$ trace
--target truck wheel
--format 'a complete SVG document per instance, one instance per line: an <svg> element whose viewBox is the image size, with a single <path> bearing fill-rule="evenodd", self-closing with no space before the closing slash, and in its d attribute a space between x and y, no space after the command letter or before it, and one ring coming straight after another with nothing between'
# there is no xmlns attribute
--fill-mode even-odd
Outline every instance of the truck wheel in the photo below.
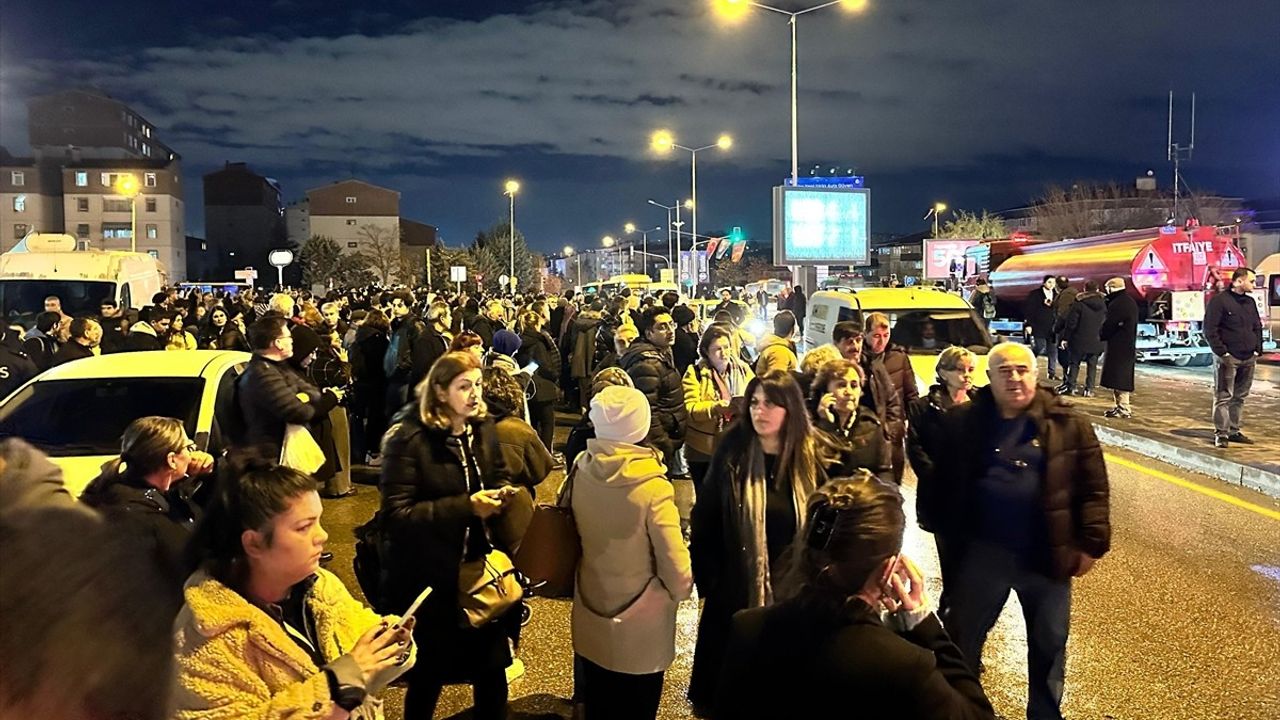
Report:
<svg viewBox="0 0 1280 720"><path fill-rule="evenodd" d="M1179 355L1171 359L1171 363L1176 367L1186 367L1192 364L1192 360L1193 356L1187 355Z"/></svg>
<svg viewBox="0 0 1280 720"><path fill-rule="evenodd" d="M1192 367L1207 367L1213 365L1213 358L1211 353L1202 353L1192 356L1189 365Z"/></svg>

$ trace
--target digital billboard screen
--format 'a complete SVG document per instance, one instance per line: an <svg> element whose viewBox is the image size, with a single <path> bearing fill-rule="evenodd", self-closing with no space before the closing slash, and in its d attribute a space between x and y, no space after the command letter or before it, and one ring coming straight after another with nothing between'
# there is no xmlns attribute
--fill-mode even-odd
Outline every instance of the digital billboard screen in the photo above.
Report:
<svg viewBox="0 0 1280 720"><path fill-rule="evenodd" d="M774 235L775 265L869 265L870 212L869 188L828 188L779 186L774 188Z"/></svg>
<svg viewBox="0 0 1280 720"><path fill-rule="evenodd" d="M965 251L969 248L982 244L977 240L924 239L924 277L928 280L946 280L953 274L958 278L963 278L965 274Z"/></svg>

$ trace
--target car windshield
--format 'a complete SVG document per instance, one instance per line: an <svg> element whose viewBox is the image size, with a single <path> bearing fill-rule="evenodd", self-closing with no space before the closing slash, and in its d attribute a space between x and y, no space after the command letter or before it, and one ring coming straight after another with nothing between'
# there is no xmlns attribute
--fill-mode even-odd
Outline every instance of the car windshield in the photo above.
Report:
<svg viewBox="0 0 1280 720"><path fill-rule="evenodd" d="M204 381L198 378L98 378L34 382L23 388L0 408L0 437L21 437L52 457L119 454L121 438L126 427L134 420L148 416L174 417L183 420L189 437L194 437L201 393Z"/></svg>
<svg viewBox="0 0 1280 720"><path fill-rule="evenodd" d="M934 309L930 310L896 310L884 311L891 319L891 342L904 346L910 353L939 354L945 348L956 345L964 347L977 354L985 354L992 346L991 338L974 309Z"/></svg>
<svg viewBox="0 0 1280 720"><path fill-rule="evenodd" d="M70 316L96 314L100 313L100 304L103 299L114 298L115 284L111 282L25 279L7 279L0 282L0 313L9 324L20 324L27 328L35 325L35 316L44 311L44 300L51 295L60 298L63 313Z"/></svg>

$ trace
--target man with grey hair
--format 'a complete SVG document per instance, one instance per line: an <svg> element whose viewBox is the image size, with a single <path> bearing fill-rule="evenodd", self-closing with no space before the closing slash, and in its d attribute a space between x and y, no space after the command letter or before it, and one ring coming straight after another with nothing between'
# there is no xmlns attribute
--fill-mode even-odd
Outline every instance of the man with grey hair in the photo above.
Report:
<svg viewBox="0 0 1280 720"><path fill-rule="evenodd" d="M1136 337L1139 314L1137 302L1127 291L1125 279L1116 276L1105 283L1106 303L1106 317L1099 331L1099 337L1106 343L1099 385L1112 391L1115 406L1104 413L1105 417L1127 419L1133 417L1130 399L1135 387Z"/></svg>
<svg viewBox="0 0 1280 720"><path fill-rule="evenodd" d="M943 450L948 463L939 506L951 509L935 519L936 532L955 548L955 560L942 578L951 599L946 624L973 671L978 672L984 642L1012 591L1018 594L1027 627L1028 657L1028 718L1060 720L1073 578L1084 575L1110 548L1108 477L1102 451L1090 423L1050 389L1037 387L1037 364L1032 349L1017 343L1000 343L988 355L990 385L979 390L972 401L951 410L942 419Z"/></svg>

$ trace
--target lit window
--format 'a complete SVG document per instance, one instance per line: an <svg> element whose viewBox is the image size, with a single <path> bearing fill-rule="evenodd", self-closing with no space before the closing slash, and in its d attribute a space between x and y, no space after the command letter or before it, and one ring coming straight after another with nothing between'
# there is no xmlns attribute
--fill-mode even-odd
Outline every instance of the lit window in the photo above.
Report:
<svg viewBox="0 0 1280 720"><path fill-rule="evenodd" d="M144 173L144 183L146 187L157 187L157 178L156 173L152 172Z"/></svg>
<svg viewBox="0 0 1280 720"><path fill-rule="evenodd" d="M347 244L348 248L358 248L358 242L348 242Z"/></svg>
<svg viewBox="0 0 1280 720"><path fill-rule="evenodd" d="M354 196L347 196L344 201L348 204L354 204L357 202L357 198Z"/></svg>
<svg viewBox="0 0 1280 720"><path fill-rule="evenodd" d="M100 179L102 186L107 187L111 187L112 183L112 174L104 172L100 174Z"/></svg>
<svg viewBox="0 0 1280 720"><path fill-rule="evenodd" d="M75 174L75 183L77 187L87 187L88 183L87 172L81 171L77 171Z"/></svg>
<svg viewBox="0 0 1280 720"><path fill-rule="evenodd" d="M142 131L144 136L149 138L151 135L151 128L148 126L143 126Z"/></svg>
<svg viewBox="0 0 1280 720"><path fill-rule="evenodd" d="M202 241L201 244L201 250L203 251L207 251L207 242Z"/></svg>
<svg viewBox="0 0 1280 720"><path fill-rule="evenodd" d="M11 180L13 185L17 186L21 186L25 185L25 173L18 171L11 171Z"/></svg>
<svg viewBox="0 0 1280 720"><path fill-rule="evenodd" d="M159 259L158 250L151 249L153 250L148 250L148 254L152 256L153 258L158 259Z"/></svg>
<svg viewBox="0 0 1280 720"><path fill-rule="evenodd" d="M157 226L154 224L148 224L145 226L146 238L151 239L157 239Z"/></svg>
<svg viewBox="0 0 1280 720"><path fill-rule="evenodd" d="M149 156L151 155L151 150L150 146L144 143L142 146L142 151L144 155Z"/></svg>
<svg viewBox="0 0 1280 720"><path fill-rule="evenodd" d="M25 212L26 200L25 195L16 195L13 200L13 208L15 212Z"/></svg>
<svg viewBox="0 0 1280 720"><path fill-rule="evenodd" d="M356 220L352 218L346 220L346 225L351 226L355 226L356 224Z"/></svg>

